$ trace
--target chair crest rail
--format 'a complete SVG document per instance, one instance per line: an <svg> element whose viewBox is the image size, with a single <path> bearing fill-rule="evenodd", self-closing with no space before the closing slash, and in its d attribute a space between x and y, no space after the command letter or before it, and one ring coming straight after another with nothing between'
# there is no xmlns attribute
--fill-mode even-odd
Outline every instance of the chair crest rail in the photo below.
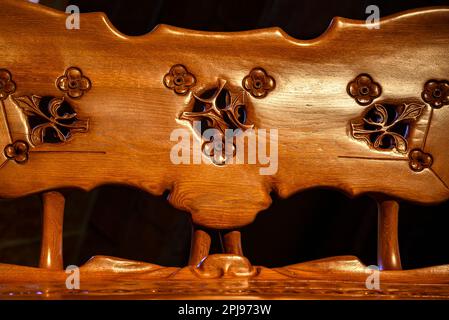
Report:
<svg viewBox="0 0 449 320"><path fill-rule="evenodd" d="M410 11L381 19L380 29L368 29L364 22L336 17L327 31L319 38L305 41L293 39L278 28L232 33L208 33L161 25L145 36L129 37L116 30L103 14L81 14L81 29L67 30L65 13L22 1L3 0L0 14L1 46L0 73L0 198L12 198L45 191L44 234L39 275L25 267L0 265L0 280L11 279L18 287L1 288L0 295L19 292L21 278L50 281L63 278L61 233L64 199L60 194L47 192L70 186L87 190L106 184L127 184L159 196L168 189L170 204L190 213L195 224L216 229L234 229L251 223L259 212L271 204L271 191L285 197L312 187L328 187L338 189L352 196L368 193L379 199L379 259L388 297L448 297L449 274L447 266L401 271L397 232L398 200L431 204L449 200L449 60L449 7L438 7ZM330 284L319 285L315 293L337 298L341 292L352 297L367 296L363 282L369 269L354 257L337 257L276 269L254 267L243 255L239 233L227 234L224 255L209 255L210 238L206 234L196 231L189 266L181 269L167 268L109 257L96 257L81 268L92 285L92 292L100 291L93 275L103 272L104 278L132 276L142 280L142 292L151 292L156 278L168 283L155 291L159 295L166 295L172 279L181 280L175 294L191 294L184 283L193 282L198 294L213 294L222 289L219 280L233 281L240 278L243 292L264 296L264 281L278 282L266 296L288 296L281 284L296 284L295 294L309 292L307 279L352 280L358 283L330 293ZM416 288L395 291L394 283L414 283L425 281L428 291ZM67 292L52 284L46 292L51 296L65 297ZM203 280L212 287L210 291L199 289ZM214 142L222 141L222 149L215 148Z"/></svg>

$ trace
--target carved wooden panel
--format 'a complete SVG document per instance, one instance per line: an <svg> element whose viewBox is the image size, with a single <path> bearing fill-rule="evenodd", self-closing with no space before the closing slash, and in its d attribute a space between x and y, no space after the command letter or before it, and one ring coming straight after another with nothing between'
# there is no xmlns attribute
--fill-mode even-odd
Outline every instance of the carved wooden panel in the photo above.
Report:
<svg viewBox="0 0 449 320"><path fill-rule="evenodd" d="M271 204L270 191L286 197L303 189L320 186L340 189L350 195L372 192L377 198L379 207L378 260L382 289L370 290L365 282L371 270L353 256L334 257L273 269L253 265L244 257L239 231L228 232L223 238L223 254L209 255L211 239L207 232L195 230L189 264L183 268L173 268L110 257L95 256L80 268L83 290L70 290L65 286L66 274L63 269L62 239L64 196L56 191L43 194L43 234L39 269L0 264L0 297L88 298L105 297L209 297L324 298L448 298L448 265L402 271L397 234L399 205L396 198L430 204L449 199L449 147L447 127L449 123L449 8L432 8L407 12L382 19L379 29L367 29L363 22L335 18L327 32L315 40L304 41L293 39L277 28L236 33L209 33L162 26L142 37L128 37L117 31L103 14L84 14L80 30L66 30L65 14L23 1L3 0L0 15L2 53L0 62L0 197L13 197L65 187L93 188L101 184L116 183L131 185L155 194L169 190L171 204L192 213L195 223L215 228L232 228L252 222L258 212ZM181 160L172 160L173 150L186 135L188 143ZM249 147L253 143L257 150L240 152L239 144ZM209 130L216 132L210 137L205 136Z"/></svg>
<svg viewBox="0 0 449 320"><path fill-rule="evenodd" d="M278 28L228 34L192 31L161 25L146 36L128 37L117 31L103 14L82 14L80 30L65 29L65 14L25 2L4 0L0 16L2 54L0 62L0 94L1 104L0 127L0 197L15 197L61 187L77 187L85 189L108 183L128 184L158 195L169 189L169 200L174 206L191 212L195 222L209 227L230 228L250 223L257 213L271 205L270 191L285 197L304 189L319 186L337 188L351 195L372 192L424 203L440 202L449 198L448 138L449 110L448 96L449 8L439 8L408 12L383 19L379 29L368 30L362 22L336 18L324 35L314 40L304 41L293 39ZM258 161L254 164L229 164L222 161L202 161L194 163L194 144L201 144L191 121L196 119L222 131L228 128L241 128L242 133L277 130L277 159L273 152L269 163ZM176 142L169 139L175 129L185 129L191 133L191 164L173 164L169 154ZM271 165L274 174L260 174L260 169ZM260 147L269 149L270 143L262 141Z"/></svg>

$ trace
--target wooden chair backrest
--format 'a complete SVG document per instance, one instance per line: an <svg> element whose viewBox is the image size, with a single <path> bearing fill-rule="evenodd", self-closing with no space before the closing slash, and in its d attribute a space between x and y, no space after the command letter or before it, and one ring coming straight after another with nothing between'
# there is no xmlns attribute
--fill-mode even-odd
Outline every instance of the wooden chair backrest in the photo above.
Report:
<svg viewBox="0 0 449 320"><path fill-rule="evenodd" d="M168 189L170 204L191 213L196 224L219 229L231 229L251 223L259 212L270 205L272 191L284 198L310 187L336 188L352 196L367 193L386 199L401 199L422 203L436 203L449 199L449 81L449 8L442 7L411 11L385 18L373 28L360 21L335 18L327 31L319 38L307 41L293 39L277 28L234 33L212 33L188 30L162 25L145 36L132 37L122 34L112 26L103 13L81 14L79 29L67 29L71 22L66 14L22 1L4 0L0 13L1 46L0 79L1 110L0 121L0 198L11 198L68 187L75 187L89 190L103 184L127 184L159 196ZM238 129L258 144L254 163L232 164L207 155L209 145L193 126L199 120L204 128L215 128L222 139L226 129ZM182 136L190 142L182 155L185 163L177 164L172 158ZM225 157L230 162L238 156L232 152ZM394 202L383 205L394 211Z"/></svg>
<svg viewBox="0 0 449 320"><path fill-rule="evenodd" d="M11 161L3 154L0 193L1 197L13 197L63 187L79 187L85 189L108 183L130 184L155 194L170 190L170 202L175 206L191 212L196 223L214 227L233 227L250 223L257 213L270 204L269 192L274 191L283 197L313 186L334 187L353 195L365 192L381 193L404 199L428 203L449 199L449 177L446 128L449 111L447 107L432 106L433 98L423 99L430 81L444 81L448 78L447 49L448 9L431 9L394 16L384 20L379 29L368 29L364 23L336 18L323 36L311 41L294 40L277 28L229 34L189 31L162 25L146 36L130 37L120 34L102 14L82 14L80 29L67 30L65 14L23 2L5 1L2 12L2 78L10 77L16 88L1 100L8 119L2 118L2 145L6 146L19 140L28 143L29 153L27 164ZM180 120L181 113L192 110L193 95L217 86L218 79L223 79L229 87L245 94L249 122L257 129L278 130L278 171L273 175L261 175L259 169L266 165L213 165L207 164L175 165L170 160L170 152L175 143L169 139L174 129L191 128ZM77 114L75 123L66 135L49 141L41 139L42 127L30 128L30 117L36 116L35 104L41 100L35 96L63 99ZM385 144L400 144L393 149L381 150L372 134L365 132L363 118L374 106L388 103L409 128L405 137L402 132L387 135ZM265 97L253 97L243 81L256 68L264 69L273 86ZM196 79L183 93L168 88L163 78L179 63ZM422 150L434 159L431 168L416 171L409 165L414 149ZM76 67L89 89L69 89L68 74L77 77ZM365 95L358 93L357 82L368 81L370 92ZM385 108L379 107L377 114L383 114Z"/></svg>

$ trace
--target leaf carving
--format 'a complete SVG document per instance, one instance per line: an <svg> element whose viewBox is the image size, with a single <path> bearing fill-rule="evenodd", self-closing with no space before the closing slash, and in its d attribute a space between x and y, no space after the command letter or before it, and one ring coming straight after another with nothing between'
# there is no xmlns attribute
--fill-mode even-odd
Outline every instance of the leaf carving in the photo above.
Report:
<svg viewBox="0 0 449 320"><path fill-rule="evenodd" d="M214 87L204 92L198 93L193 93L194 101L193 110L182 112L178 119L189 121L198 135L203 139L202 136L205 130L211 128L218 129L219 135L216 139L220 139L225 143L226 130L230 129L235 130L237 135L241 132L252 128L255 126L249 123L246 117L247 111L247 93L240 89L233 88L228 85L226 80L219 78L217 87ZM225 164L226 160L235 156L235 145L233 144L233 154L225 154L222 152L216 154L213 147L214 143L202 140L202 150L204 154L212 160L215 164L220 165ZM196 121L202 124L200 128L195 128L194 124Z"/></svg>
<svg viewBox="0 0 449 320"><path fill-rule="evenodd" d="M40 100L40 97L32 95L34 96L30 97L28 96L16 97L12 96L12 98L16 105L21 109L24 114L28 116L41 115L43 116L41 112L38 107L35 107L39 104L35 102Z"/></svg>
<svg viewBox="0 0 449 320"><path fill-rule="evenodd" d="M62 98L33 96L12 97L15 103L27 117L30 131L30 139L33 145L38 145L44 143L63 143L69 140L75 132L88 132L88 121L77 119L77 114L70 105Z"/></svg>
<svg viewBox="0 0 449 320"><path fill-rule="evenodd" d="M376 104L368 108L363 117L355 120L351 121L351 129L352 135L355 139L364 140L370 146L381 151L386 151L395 150L400 153L406 153L408 150L408 142L407 140L411 123L414 122L421 116L425 106L424 104L411 103L400 106L387 104Z"/></svg>
<svg viewBox="0 0 449 320"><path fill-rule="evenodd" d="M401 114L397 120L395 121L409 120L407 119L413 120L417 120L417 118L421 116L422 113L425 106L424 104L410 103L412 104L404 104L404 108Z"/></svg>

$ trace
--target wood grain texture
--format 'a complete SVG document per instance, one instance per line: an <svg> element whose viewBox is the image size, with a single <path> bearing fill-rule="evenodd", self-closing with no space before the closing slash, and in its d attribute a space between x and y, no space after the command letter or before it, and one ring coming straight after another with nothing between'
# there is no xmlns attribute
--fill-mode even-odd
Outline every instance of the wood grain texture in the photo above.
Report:
<svg viewBox="0 0 449 320"><path fill-rule="evenodd" d="M63 224L65 201L64 196L58 192L47 192L42 195L43 203L43 223L41 249L39 267L48 269L61 270L63 269Z"/></svg>
<svg viewBox="0 0 449 320"><path fill-rule="evenodd" d="M392 200L378 201L378 265L383 270L402 270L400 254L399 252L398 225L399 205L397 201Z"/></svg>
<svg viewBox="0 0 449 320"><path fill-rule="evenodd" d="M432 79L449 79L449 64L446 59L449 48L449 9L440 7L411 11L381 19L380 29L368 30L363 22L336 17L327 31L317 39L305 41L293 39L277 28L235 33L211 33L187 30L161 25L146 36L130 37L119 33L102 13L82 14L80 30L67 30L65 26L66 14L24 1L3 0L0 21L2 53L1 67L9 71L15 86L14 92L2 101L2 120L0 130L0 143L5 147L16 141L27 141L30 145L27 162L22 165L19 145L0 156L0 197L14 197L64 187L90 189L103 184L114 183L132 185L158 195L169 189L169 200L175 207L191 212L195 223L214 228L232 228L250 223L259 211L271 204L270 192L275 191L282 197L316 186L337 188L351 195L366 193L383 193L398 198L424 203L435 203L449 199L449 183L447 130L449 107L434 108L422 98L426 83ZM174 129L191 129L189 123L178 119L180 113L191 110L193 95L215 86L221 78L233 88L248 90L247 85L254 85L248 94L248 118L258 129L278 129L278 169L275 175L259 175L261 164L217 165L207 163L191 165L174 165L170 160L170 151L174 144L169 137ZM381 94L373 103L396 105L400 114L404 104L423 105L418 116L412 121L407 139L407 150L420 149L433 156L432 166L418 172L411 169L408 155L394 150L380 151L351 136L350 120L361 118L368 108L359 104L357 98L348 94L348 84L361 74L369 74L381 87ZM83 132L76 132L62 144L45 143L32 146L26 126L26 118L12 98L33 96L63 98L76 112L76 118L89 123ZM164 76L176 64L183 64L195 77L195 84L182 96L164 86ZM245 81L254 68L262 68L275 82L265 81L268 94L256 89L256 83ZM62 79L70 73L79 81L69 93L69 83ZM68 72L69 68L78 68L82 74Z"/></svg>
<svg viewBox="0 0 449 320"><path fill-rule="evenodd" d="M210 246L211 244L211 239L208 233L202 230L196 230L193 235L192 239L190 255L188 264L192 266L197 266L203 259L209 255Z"/></svg>
<svg viewBox="0 0 449 320"><path fill-rule="evenodd" d="M244 256L241 242L241 233L238 231L231 231L233 232L228 232L224 237L224 245L225 253L238 255L243 256Z"/></svg>
<svg viewBox="0 0 449 320"><path fill-rule="evenodd" d="M152 264L109 257L96 256L80 268L80 290L70 290L66 288L65 283L67 275L62 271L49 270L0 264L0 283L8 282L7 286L0 285L0 299L6 299L316 299L449 299L449 265L404 271L383 271L379 273L380 289L366 289L366 279L374 272L365 266L355 257L345 256L322 259L274 269L251 265L245 258L234 255L211 255L198 266L190 266L182 268L167 268Z"/></svg>
<svg viewBox="0 0 449 320"><path fill-rule="evenodd" d="M82 14L80 30L66 30L66 14L24 1L1 0L0 22L2 55L0 75L0 197L11 198L44 191L44 224L40 269L0 264L0 298L7 298L219 298L371 298L375 299L416 298L449 299L449 267L445 265L413 270L401 270L397 234L398 199L424 203L436 203L449 199L448 137L449 111L449 8L431 8L406 12L381 19L380 29L368 29L364 22L335 18L323 36L307 41L295 40L277 28L234 33L208 33L161 25L145 36L129 37L118 32L102 13ZM370 290L365 283L373 271L354 257L334 257L273 269L253 265L243 254L239 231L229 232L224 238L225 254L209 254L211 240L208 234L198 230L194 234L189 265L183 268L172 268L111 257L96 256L80 268L81 290L67 290L62 262L62 228L64 197L53 189L73 187L89 190L97 186L111 183L131 185L157 195L170 190L169 201L175 206L192 214L194 223L215 229L232 229L252 222L257 214L271 204L271 191L285 197L311 187L334 187L352 196L368 192L379 199L379 235L380 289ZM278 130L277 169L271 176L259 173L268 164L230 164L225 160L236 157L235 144L223 158L203 159L209 148L195 130L194 120L200 120L219 131L221 140L227 128L242 129L243 133ZM195 145L200 145L200 164L176 164L169 158L172 148L171 133L184 128L191 136L193 161ZM259 148L273 145L261 140Z"/></svg>

